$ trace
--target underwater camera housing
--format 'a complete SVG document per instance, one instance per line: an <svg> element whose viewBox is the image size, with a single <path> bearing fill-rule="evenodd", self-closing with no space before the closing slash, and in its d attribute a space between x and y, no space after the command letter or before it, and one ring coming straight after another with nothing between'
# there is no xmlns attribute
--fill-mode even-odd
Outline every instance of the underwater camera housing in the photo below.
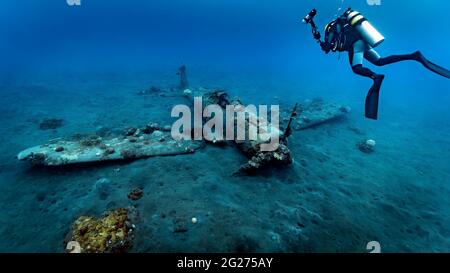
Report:
<svg viewBox="0 0 450 273"><path fill-rule="evenodd" d="M306 24L310 24L312 28L312 32L314 39L320 42L321 36L320 32L319 32L317 27L314 21L314 19L317 14L317 10L316 9L312 9L302 20L302 22Z"/></svg>
<svg viewBox="0 0 450 273"><path fill-rule="evenodd" d="M314 9L312 10L304 17L302 21L303 23L307 24L311 23L314 18L317 14L317 11L318 10Z"/></svg>

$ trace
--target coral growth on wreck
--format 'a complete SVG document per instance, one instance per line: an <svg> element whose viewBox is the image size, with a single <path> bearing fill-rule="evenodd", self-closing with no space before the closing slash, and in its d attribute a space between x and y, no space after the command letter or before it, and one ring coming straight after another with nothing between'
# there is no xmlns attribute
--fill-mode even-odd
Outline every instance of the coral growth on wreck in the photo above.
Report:
<svg viewBox="0 0 450 273"><path fill-rule="evenodd" d="M46 155L43 153L32 153L30 156L30 162L34 165L38 165L42 164L45 160L46 159Z"/></svg>
<svg viewBox="0 0 450 273"><path fill-rule="evenodd" d="M121 150L120 153L124 160L125 159L133 159L138 157L137 151L133 149L124 149L126 150Z"/></svg>
<svg viewBox="0 0 450 273"><path fill-rule="evenodd" d="M97 146L97 145L101 144L101 137L100 137L96 135L91 135L81 140L80 143L83 146L89 147L93 146Z"/></svg>

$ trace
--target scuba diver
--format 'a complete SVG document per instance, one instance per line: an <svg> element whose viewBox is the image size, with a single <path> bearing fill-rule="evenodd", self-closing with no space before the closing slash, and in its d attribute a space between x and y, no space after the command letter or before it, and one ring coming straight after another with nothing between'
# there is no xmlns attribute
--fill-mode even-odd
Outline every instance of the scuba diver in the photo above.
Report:
<svg viewBox="0 0 450 273"><path fill-rule="evenodd" d="M303 20L304 23L311 25L313 37L320 45L322 50L327 54L331 51L334 52L348 52L350 64L354 73L369 78L373 80L373 84L367 95L365 103L365 117L372 119L378 119L378 110L379 92L385 76L381 74L378 74L363 66L363 60L365 59L377 66L382 66L398 62L410 60L419 62L425 67L433 72L450 79L450 71L427 60L419 50L411 54L399 55L393 55L386 57L382 57L373 49L384 41L384 37L374 28L362 14L349 8L345 13L325 26L325 41L321 41L321 35L313 19L318 12L314 8Z"/></svg>

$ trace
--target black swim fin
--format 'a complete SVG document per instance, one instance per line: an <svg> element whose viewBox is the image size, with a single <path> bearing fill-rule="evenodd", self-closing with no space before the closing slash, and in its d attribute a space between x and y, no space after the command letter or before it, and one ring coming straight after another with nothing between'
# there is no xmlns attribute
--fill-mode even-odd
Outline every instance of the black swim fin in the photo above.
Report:
<svg viewBox="0 0 450 273"><path fill-rule="evenodd" d="M385 76L383 75L376 75L374 79L374 83L370 89L366 97L365 106L365 115L367 118L377 120L378 116L379 90L380 92L381 85L383 81Z"/></svg>
<svg viewBox="0 0 450 273"><path fill-rule="evenodd" d="M422 65L431 71L440 75L447 78L450 78L450 71L426 59L424 55L419 51L418 51L414 53L413 52L414 59L421 63Z"/></svg>

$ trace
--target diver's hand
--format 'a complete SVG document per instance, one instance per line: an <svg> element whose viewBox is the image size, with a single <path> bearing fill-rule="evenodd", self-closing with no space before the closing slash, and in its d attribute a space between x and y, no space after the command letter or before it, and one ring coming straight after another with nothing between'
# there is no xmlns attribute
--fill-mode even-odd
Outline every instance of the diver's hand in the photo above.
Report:
<svg viewBox="0 0 450 273"><path fill-rule="evenodd" d="M337 23L342 26L344 26L347 22L347 16L343 15L342 15L336 19Z"/></svg>
<svg viewBox="0 0 450 273"><path fill-rule="evenodd" d="M321 42L320 45L322 50L327 54L331 51L331 47L332 47L331 43L327 42Z"/></svg>

